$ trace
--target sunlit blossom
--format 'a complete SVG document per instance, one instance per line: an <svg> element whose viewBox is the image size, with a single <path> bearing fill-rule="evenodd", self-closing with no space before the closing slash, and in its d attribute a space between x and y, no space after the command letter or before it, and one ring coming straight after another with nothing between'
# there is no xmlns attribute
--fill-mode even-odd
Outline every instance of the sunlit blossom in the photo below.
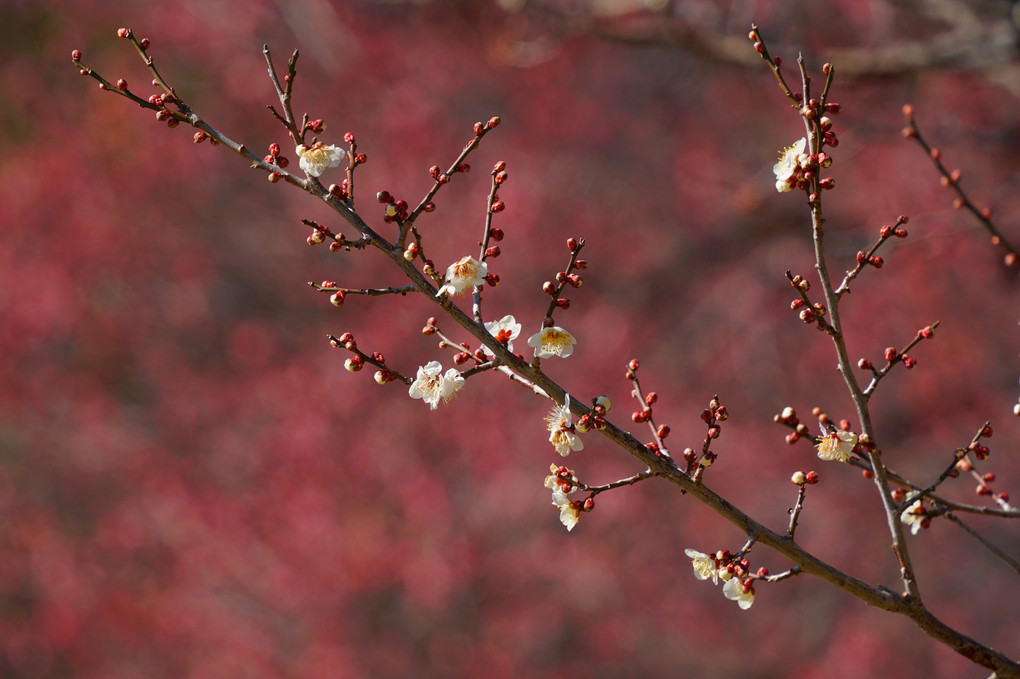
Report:
<svg viewBox="0 0 1020 679"><path fill-rule="evenodd" d="M744 610L749 609L754 601L755 595L752 583L745 584L739 577L733 577L724 584L723 589L723 594L729 599L737 601L740 608Z"/></svg>
<svg viewBox="0 0 1020 679"><path fill-rule="evenodd" d="M545 328L528 339L528 346L533 347L537 358L546 358L554 356L565 358L572 354L576 340L569 332L558 326L554 326Z"/></svg>
<svg viewBox="0 0 1020 679"><path fill-rule="evenodd" d="M558 507L560 511L560 522L570 531L578 522L582 506L582 503L578 501L571 501L567 495L560 489L555 489L552 494L552 504Z"/></svg>
<svg viewBox="0 0 1020 679"><path fill-rule="evenodd" d="M858 441L858 435L847 431L836 430L821 437L817 442L818 456L820 459L828 461L837 460L844 463L849 461L854 455L852 451Z"/></svg>
<svg viewBox="0 0 1020 679"><path fill-rule="evenodd" d="M804 137L788 147L784 148L781 152L779 160L774 166L773 170L776 178L776 190L780 192L790 192L796 184L796 178L800 170L799 163L799 157L805 154L807 142Z"/></svg>
<svg viewBox="0 0 1020 679"><path fill-rule="evenodd" d="M418 368L417 376L409 389L409 394L412 398L421 399L431 406L432 411L436 409L440 400L446 403L463 387L465 379L454 367L442 374L442 365L437 361L433 361Z"/></svg>
<svg viewBox="0 0 1020 679"><path fill-rule="evenodd" d="M521 329L521 324L517 323L515 319L512 315L507 315L498 321L490 322L485 322L485 328L499 343L504 345L508 351L513 352L513 346L512 341L519 336ZM487 348L483 346L483 350L487 355L492 356L492 352Z"/></svg>
<svg viewBox="0 0 1020 679"><path fill-rule="evenodd" d="M689 548L685 550L686 556L692 559L692 564L695 576L699 580L711 579L714 584L718 584L718 568L715 561L708 555L693 549Z"/></svg>
<svg viewBox="0 0 1020 679"><path fill-rule="evenodd" d="M566 394L564 406L555 405L545 419L550 434L549 439L558 453L562 456L567 456L572 451L584 449L584 444L572 423L572 415L570 411L570 395Z"/></svg>
<svg viewBox="0 0 1020 679"><path fill-rule="evenodd" d="M301 169L305 171L308 176L319 177L326 169L339 166L346 156L346 151L333 145L325 145L320 142L317 142L310 147L303 144L296 147L296 153L300 158L299 162Z"/></svg>
<svg viewBox="0 0 1020 679"><path fill-rule="evenodd" d="M445 278L445 283L437 293L437 297L444 293L457 294L471 287L484 285L487 272L487 263L479 261L470 256L466 256L448 267Z"/></svg>

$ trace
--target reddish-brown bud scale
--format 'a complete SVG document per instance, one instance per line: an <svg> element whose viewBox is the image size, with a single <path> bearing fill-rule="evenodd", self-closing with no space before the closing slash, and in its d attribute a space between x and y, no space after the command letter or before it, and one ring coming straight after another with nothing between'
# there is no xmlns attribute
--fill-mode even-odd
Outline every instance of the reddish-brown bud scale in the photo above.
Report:
<svg viewBox="0 0 1020 679"><path fill-rule="evenodd" d="M569 252L575 252L578 246L578 241L572 237L567 239L567 245Z"/></svg>
<svg viewBox="0 0 1020 679"><path fill-rule="evenodd" d="M913 369L917 364L917 360L910 356L904 355L902 359L905 367L908 369Z"/></svg>
<svg viewBox="0 0 1020 679"><path fill-rule="evenodd" d="M118 28L117 32L117 36L121 38L125 38L129 37L131 33L130 29L121 27L123 28Z"/></svg>
<svg viewBox="0 0 1020 679"><path fill-rule="evenodd" d="M508 175L505 171L501 171L494 176L494 182L498 185L503 184L508 179Z"/></svg>
<svg viewBox="0 0 1020 679"><path fill-rule="evenodd" d="M906 238L908 235L908 230L901 228L896 228L894 231L894 235L898 238Z"/></svg>
<svg viewBox="0 0 1020 679"><path fill-rule="evenodd" d="M139 44L142 50L147 50L149 47L151 43L149 39L148 38L144 38L139 41Z"/></svg>
<svg viewBox="0 0 1020 679"><path fill-rule="evenodd" d="M382 204L385 203L389 203L393 200L391 194L387 191L384 190L377 193L377 201Z"/></svg>
<svg viewBox="0 0 1020 679"><path fill-rule="evenodd" d="M632 359L628 364L629 370L634 371L638 370L640 365L638 359Z"/></svg>
<svg viewBox="0 0 1020 679"><path fill-rule="evenodd" d="M934 331L931 326L927 326L918 331L918 336L926 339L930 338L934 335Z"/></svg>
<svg viewBox="0 0 1020 679"><path fill-rule="evenodd" d="M874 367L870 360L865 358L861 358L858 362L858 367L863 370L873 370Z"/></svg>
<svg viewBox="0 0 1020 679"><path fill-rule="evenodd" d="M567 309L570 307L570 300L567 298L558 298L555 303L558 308Z"/></svg>
<svg viewBox="0 0 1020 679"><path fill-rule="evenodd" d="M195 143L202 143L206 139L208 135L202 131L196 132L193 138Z"/></svg>
<svg viewBox="0 0 1020 679"><path fill-rule="evenodd" d="M811 485L818 483L820 479L819 474L815 471L809 471L806 475L806 482Z"/></svg>
<svg viewBox="0 0 1020 679"><path fill-rule="evenodd" d="M800 320L806 324L811 324L815 322L815 316L813 312L809 309L802 309L799 314Z"/></svg>
<svg viewBox="0 0 1020 679"><path fill-rule="evenodd" d="M765 50L765 49L764 45L760 42L755 42L754 44L754 48L756 52L760 54L764 54Z"/></svg>
<svg viewBox="0 0 1020 679"><path fill-rule="evenodd" d="M896 359L897 355L897 350L893 347L887 347L884 351L884 357L886 361L891 362Z"/></svg>
<svg viewBox="0 0 1020 679"><path fill-rule="evenodd" d="M346 132L343 137L344 142L348 144L355 143L356 141L355 135L351 132Z"/></svg>
<svg viewBox="0 0 1020 679"><path fill-rule="evenodd" d="M656 403L658 399L657 392L650 392L645 396L644 400L647 405L652 405Z"/></svg>
<svg viewBox="0 0 1020 679"><path fill-rule="evenodd" d="M904 138L909 139L916 137L916 133L911 127L905 127L901 130L901 134Z"/></svg>
<svg viewBox="0 0 1020 679"><path fill-rule="evenodd" d="M367 163L367 155L364 153L358 153L355 157L355 164L359 165Z"/></svg>
<svg viewBox="0 0 1020 679"><path fill-rule="evenodd" d="M557 288L555 284L550 281L544 282L542 287L543 291L547 294L554 295L556 294Z"/></svg>
<svg viewBox="0 0 1020 679"><path fill-rule="evenodd" d="M455 168L455 172L466 173L470 171L470 165L466 163L461 163Z"/></svg>
<svg viewBox="0 0 1020 679"><path fill-rule="evenodd" d="M577 259L574 268L578 270L587 270L587 264L586 260Z"/></svg>
<svg viewBox="0 0 1020 679"><path fill-rule="evenodd" d="M874 255L868 259L868 264L876 268L880 268L884 265L884 261L882 257L877 255Z"/></svg>
<svg viewBox="0 0 1020 679"><path fill-rule="evenodd" d="M487 124L488 128L492 128L496 127L501 123L501 119L496 115L489 120Z"/></svg>
<svg viewBox="0 0 1020 679"><path fill-rule="evenodd" d="M796 443L801 437L797 432L792 432L787 434L785 438L786 442L791 445Z"/></svg>
<svg viewBox="0 0 1020 679"><path fill-rule="evenodd" d="M989 438L993 435L993 431L992 427L986 425L983 429L981 433L981 437Z"/></svg>
<svg viewBox="0 0 1020 679"><path fill-rule="evenodd" d="M495 201L491 207L491 213L497 213L502 212L505 208L505 204L501 201Z"/></svg>
<svg viewBox="0 0 1020 679"><path fill-rule="evenodd" d="M798 311L805 303L803 299L798 298L791 301L791 310Z"/></svg>
<svg viewBox="0 0 1020 679"><path fill-rule="evenodd" d="M773 61L777 69L782 67L782 61L781 57L776 56L778 57L774 57Z"/></svg>
<svg viewBox="0 0 1020 679"><path fill-rule="evenodd" d="M82 54L80 50L76 49L72 51L72 60L76 62L80 61L81 57L82 59Z"/></svg>
<svg viewBox="0 0 1020 679"><path fill-rule="evenodd" d="M499 246L493 246L485 249L485 256L493 258L497 257L501 254L501 250Z"/></svg>
<svg viewBox="0 0 1020 679"><path fill-rule="evenodd" d="M175 118L170 118L167 122L167 127L172 129L176 127L180 124L179 120Z"/></svg>
<svg viewBox="0 0 1020 679"><path fill-rule="evenodd" d="M865 470L862 470L862 477L865 479L870 480L874 478L874 475L872 471L867 469L863 469Z"/></svg>
<svg viewBox="0 0 1020 679"><path fill-rule="evenodd" d="M500 280L499 275L490 273L486 275L484 279L490 287L494 287L498 285Z"/></svg>
<svg viewBox="0 0 1020 679"><path fill-rule="evenodd" d="M992 495L992 489L986 485L981 484L976 487L976 494L980 496L987 496Z"/></svg>
<svg viewBox="0 0 1020 679"><path fill-rule="evenodd" d="M498 242L503 240L504 236L504 231L499 228L491 228L489 232L489 236L490 240Z"/></svg>
<svg viewBox="0 0 1020 679"><path fill-rule="evenodd" d="M473 127L474 135L479 136L484 132L485 128L481 122L476 122Z"/></svg>
<svg viewBox="0 0 1020 679"><path fill-rule="evenodd" d="M660 425L657 429L656 433L659 438L663 439L667 438L671 430L668 425Z"/></svg>
<svg viewBox="0 0 1020 679"><path fill-rule="evenodd" d="M888 238L892 235L894 231L894 227L890 225L883 225L880 230L880 237L884 239Z"/></svg>

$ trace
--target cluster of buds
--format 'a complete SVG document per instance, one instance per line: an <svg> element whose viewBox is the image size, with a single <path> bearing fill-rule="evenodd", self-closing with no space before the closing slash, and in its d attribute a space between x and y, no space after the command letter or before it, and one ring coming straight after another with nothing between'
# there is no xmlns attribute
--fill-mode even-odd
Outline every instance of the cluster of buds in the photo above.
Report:
<svg viewBox="0 0 1020 679"><path fill-rule="evenodd" d="M593 399L591 411L580 417L575 427L578 432L584 433L592 429L601 431L605 429L607 425L605 417L612 405L610 400L607 396L601 395Z"/></svg>
<svg viewBox="0 0 1020 679"><path fill-rule="evenodd" d="M578 274L574 273L575 270L583 270L587 268L587 260L577 259L578 250L584 245L584 241L571 237L566 242L568 250L571 254L571 260L567 270L558 272L555 277L555 281L545 281L542 286L543 292L551 296L555 307L567 310L570 306L570 299L562 295L563 291L568 285L576 289L583 285L583 278Z"/></svg>
<svg viewBox="0 0 1020 679"><path fill-rule="evenodd" d="M791 480L792 483L798 486L811 485L818 483L820 479L819 474L815 471L810 471L806 473L802 471L797 471L792 475Z"/></svg>
<svg viewBox="0 0 1020 679"><path fill-rule="evenodd" d="M312 228L312 232L306 239L306 243L310 246L314 246L329 240L330 242L329 248L331 252L337 252L348 244L343 233L334 234L329 228L316 222L311 222L306 220L305 223ZM327 288L333 286L323 286Z"/></svg>
<svg viewBox="0 0 1020 679"><path fill-rule="evenodd" d="M498 116L494 116L485 123L480 122L476 122L473 127L474 135L480 136L499 125L501 121Z"/></svg>
<svg viewBox="0 0 1020 679"><path fill-rule="evenodd" d="M287 168L289 164L289 159L286 157L281 155L281 146L277 143L271 143L268 149L268 154L262 159L267 163L283 169Z"/></svg>
<svg viewBox="0 0 1020 679"><path fill-rule="evenodd" d="M710 449L711 443L721 435L721 423L728 419L728 412L725 406L720 403L718 396L714 396L711 400L708 407L701 412L700 417L707 426L706 434L700 454L691 448L686 448L683 453L688 466L688 470L696 469L695 480L699 479L704 469L712 465L719 455Z"/></svg>
<svg viewBox="0 0 1020 679"><path fill-rule="evenodd" d="M787 406L779 413L774 416L773 421L793 429L786 437L786 442L792 445L802 438L810 437L810 431L808 426L800 421L794 407Z"/></svg>
<svg viewBox="0 0 1020 679"><path fill-rule="evenodd" d="M385 205L384 212L384 222L391 223L395 222L400 223L407 219L409 207L406 201L397 199L391 195L388 191L384 190L377 193L377 201L381 204ZM427 205L425 211L431 211ZM435 209L433 204L431 209Z"/></svg>
<svg viewBox="0 0 1020 679"><path fill-rule="evenodd" d="M382 385L399 378L396 374L389 370L385 364L385 357L379 352L374 352L370 355L365 353L360 350L352 333L347 332L338 337L329 336L331 347L345 349L354 355L345 360L344 367L350 372L359 372L365 367L366 363L373 365L379 368L374 374L375 383Z"/></svg>
<svg viewBox="0 0 1020 679"><path fill-rule="evenodd" d="M452 176L448 173L444 172L438 165L434 165L429 168L429 176L438 184L448 184ZM465 173L469 172L471 168L468 163L460 163L453 168L453 171L457 173Z"/></svg>

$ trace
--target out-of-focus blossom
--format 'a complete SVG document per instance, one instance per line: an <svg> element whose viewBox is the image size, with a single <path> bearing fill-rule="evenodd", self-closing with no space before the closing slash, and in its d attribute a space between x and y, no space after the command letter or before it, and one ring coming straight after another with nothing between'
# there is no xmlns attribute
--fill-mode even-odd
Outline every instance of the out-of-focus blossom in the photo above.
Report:
<svg viewBox="0 0 1020 679"><path fill-rule="evenodd" d="M753 587L750 583L746 585L739 577L733 577L724 584L723 593L728 599L736 600L741 609L746 610L753 604L755 595Z"/></svg>
<svg viewBox="0 0 1020 679"><path fill-rule="evenodd" d="M690 548L685 550L686 556L692 559L692 564L695 576L699 580L711 579L714 584L718 584L718 569L716 563L711 556Z"/></svg>
<svg viewBox="0 0 1020 679"><path fill-rule="evenodd" d="M805 153L807 143L806 138L802 138L790 146L783 149L778 162L774 166L773 170L776 178L776 190L780 192L790 192L796 184L796 178L800 170L799 157Z"/></svg>

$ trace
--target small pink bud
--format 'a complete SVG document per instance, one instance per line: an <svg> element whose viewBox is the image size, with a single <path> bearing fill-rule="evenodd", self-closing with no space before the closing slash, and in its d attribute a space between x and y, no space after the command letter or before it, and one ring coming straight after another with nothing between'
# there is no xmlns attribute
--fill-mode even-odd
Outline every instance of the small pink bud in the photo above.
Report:
<svg viewBox="0 0 1020 679"><path fill-rule="evenodd" d="M82 57L82 54L80 50L76 49L72 51L72 60L76 62L80 61Z"/></svg>

